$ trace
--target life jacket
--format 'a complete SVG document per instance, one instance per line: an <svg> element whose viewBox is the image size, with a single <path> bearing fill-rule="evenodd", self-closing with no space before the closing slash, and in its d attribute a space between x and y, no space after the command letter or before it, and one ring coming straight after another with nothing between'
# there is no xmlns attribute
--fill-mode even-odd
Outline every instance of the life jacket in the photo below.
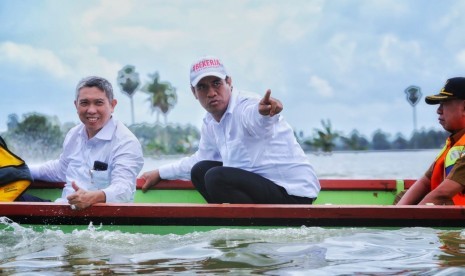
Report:
<svg viewBox="0 0 465 276"><path fill-rule="evenodd" d="M12 202L23 193L28 188L32 181L32 177L30 173L29 169L24 161L19 157L13 153L8 149L6 143L0 135L0 202Z"/></svg>
<svg viewBox="0 0 465 276"><path fill-rule="evenodd" d="M452 146L451 145L450 137L446 140L446 144L437 157L434 165L431 180L431 190L433 190L439 186L450 172L458 159L462 157L465 153L465 135L461 135L463 136ZM462 191L452 198L454 205L465 205L465 195Z"/></svg>

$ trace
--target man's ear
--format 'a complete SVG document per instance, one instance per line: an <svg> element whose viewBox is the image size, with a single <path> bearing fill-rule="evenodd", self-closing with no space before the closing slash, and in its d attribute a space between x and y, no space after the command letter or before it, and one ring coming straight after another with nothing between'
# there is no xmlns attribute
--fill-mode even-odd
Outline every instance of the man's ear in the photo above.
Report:
<svg viewBox="0 0 465 276"><path fill-rule="evenodd" d="M465 101L462 101L461 108L462 116L465 117Z"/></svg>
<svg viewBox="0 0 465 276"><path fill-rule="evenodd" d="M112 108L112 114L114 110L114 109L117 104L117 100L115 99L113 99L110 104L111 104Z"/></svg>
<svg viewBox="0 0 465 276"><path fill-rule="evenodd" d="M191 90L195 98L198 99L197 95L195 91L194 87L191 86Z"/></svg>
<svg viewBox="0 0 465 276"><path fill-rule="evenodd" d="M465 119L465 100L463 100L462 103L461 107L462 107L461 113L462 111L462 117L464 117Z"/></svg>

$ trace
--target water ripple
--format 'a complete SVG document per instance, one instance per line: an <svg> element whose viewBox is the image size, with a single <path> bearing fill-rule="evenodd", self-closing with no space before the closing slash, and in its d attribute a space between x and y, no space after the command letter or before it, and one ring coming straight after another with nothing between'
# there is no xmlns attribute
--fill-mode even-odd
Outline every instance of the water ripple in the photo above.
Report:
<svg viewBox="0 0 465 276"><path fill-rule="evenodd" d="M217 275L225 273L235 275L253 274L272 275L345 275L353 274L364 275L459 275L465 273L465 231L444 231L427 228L407 228L395 230L356 228L346 228L332 229L316 227L285 228L264 230L248 229L222 229L206 232L195 232L184 235L173 235L130 234L116 231L106 231L92 225L85 230L74 230L71 234L52 228L46 228L40 233L14 223L6 218L0 218L0 274L15 274L42 275L42 273L62 275L73 273L92 275L130 274L143 273L154 275L177 274L203 274Z"/></svg>

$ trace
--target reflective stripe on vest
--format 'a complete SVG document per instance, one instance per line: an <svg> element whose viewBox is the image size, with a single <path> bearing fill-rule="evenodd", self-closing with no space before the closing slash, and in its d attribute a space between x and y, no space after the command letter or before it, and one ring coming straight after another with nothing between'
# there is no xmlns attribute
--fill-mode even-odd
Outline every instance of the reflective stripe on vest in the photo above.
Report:
<svg viewBox="0 0 465 276"><path fill-rule="evenodd" d="M454 144L454 146L450 147L450 139L448 138L444 147L438 155L436 161L434 165L433 170L431 181L431 190L433 190L439 186L450 172L458 159L462 157L465 153L465 134ZM452 199L455 205L465 205L465 195L461 192L454 196Z"/></svg>

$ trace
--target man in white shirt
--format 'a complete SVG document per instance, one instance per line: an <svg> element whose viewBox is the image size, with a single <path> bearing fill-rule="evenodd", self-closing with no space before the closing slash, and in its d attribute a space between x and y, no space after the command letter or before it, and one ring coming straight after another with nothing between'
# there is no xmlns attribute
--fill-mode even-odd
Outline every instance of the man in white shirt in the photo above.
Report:
<svg viewBox="0 0 465 276"><path fill-rule="evenodd" d="M29 166L33 178L47 181L66 182L61 198L57 199L58 202L69 202L72 209L83 209L100 202L133 202L136 185L136 179L143 166L144 159L141 146L138 140L126 126L111 116L118 101L114 98L112 86L105 78L92 76L83 79L77 84L75 104L78 115L82 123L71 129L66 135L63 146L63 151L58 159L49 161L41 165Z"/></svg>
<svg viewBox="0 0 465 276"><path fill-rule="evenodd" d="M145 173L140 176L146 180L143 186L144 192L164 179L191 179L195 187L209 203L250 203L273 204L311 204L320 191L320 184L307 157L296 140L292 129L280 114L283 108L280 101L271 97L271 93L269 89L262 98L233 89L232 80L221 61L214 56L206 56L193 63L190 72L191 91L207 112L203 120L199 148L196 153L173 164L165 165L157 169Z"/></svg>

